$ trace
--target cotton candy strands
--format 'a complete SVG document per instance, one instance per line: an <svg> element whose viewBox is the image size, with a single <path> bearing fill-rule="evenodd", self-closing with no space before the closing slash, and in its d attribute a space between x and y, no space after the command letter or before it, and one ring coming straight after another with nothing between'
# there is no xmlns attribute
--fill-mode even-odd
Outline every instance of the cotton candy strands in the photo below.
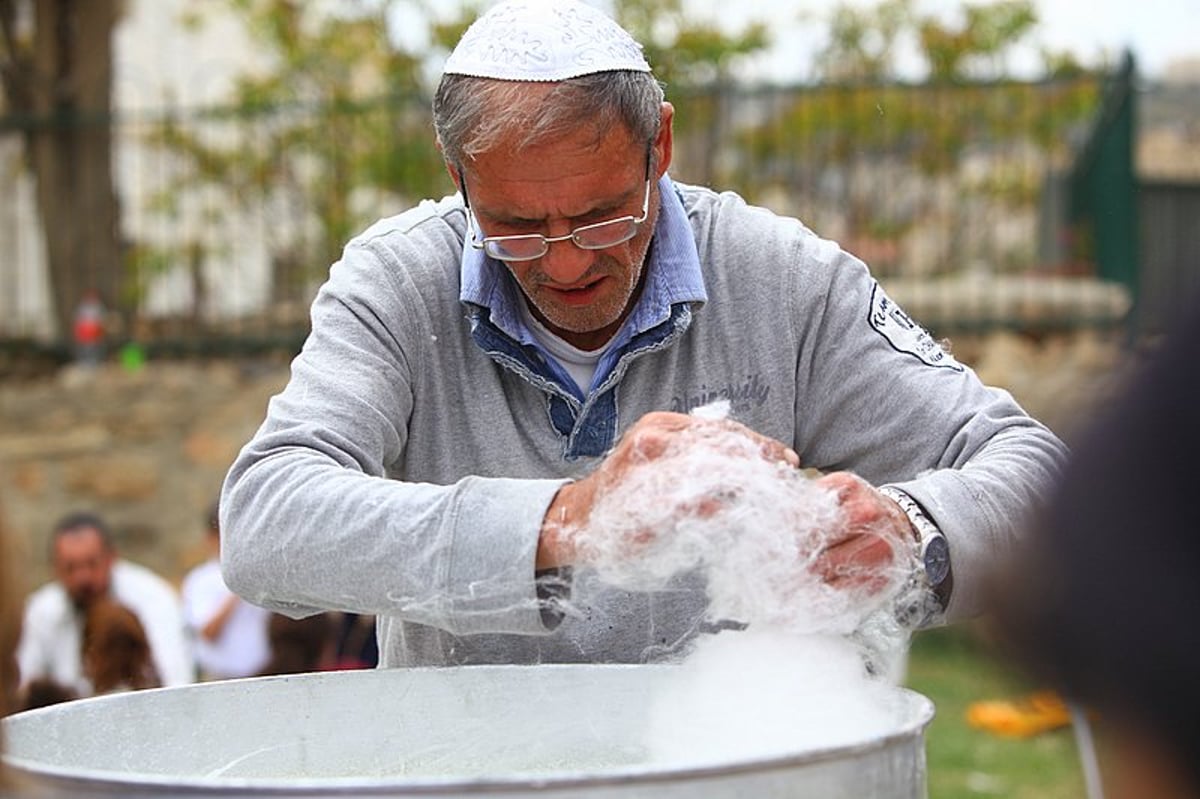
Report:
<svg viewBox="0 0 1200 799"><path fill-rule="evenodd" d="M897 545L891 565L870 574L841 574L828 581L818 559L845 527L836 491L790 465L764 457L761 443L724 419L725 407L701 408L703 423L679 436L666 452L657 452L599 503L577 541L580 553L602 580L629 590L657 591L679 574L697 569L706 577L710 619L722 633L699 636L673 680L652 701L643 740L650 762L676 764L759 758L873 740L894 725L893 682L905 634L895 622L892 610L913 589L914 556L909 546Z"/></svg>
<svg viewBox="0 0 1200 799"><path fill-rule="evenodd" d="M889 570L868 575L841 574L834 585L821 577L818 559L843 527L837 494L789 464L765 458L761 443L724 418L728 404L718 403L693 411L703 422L676 436L666 451L632 468L627 478L603 495L593 510L586 528L576 532L576 544L581 561L595 568L601 580L628 590L652 591L664 588L673 576L699 569L707 580L710 619L799 634L851 634L873 613L894 602L912 573L911 552L896 552Z"/></svg>

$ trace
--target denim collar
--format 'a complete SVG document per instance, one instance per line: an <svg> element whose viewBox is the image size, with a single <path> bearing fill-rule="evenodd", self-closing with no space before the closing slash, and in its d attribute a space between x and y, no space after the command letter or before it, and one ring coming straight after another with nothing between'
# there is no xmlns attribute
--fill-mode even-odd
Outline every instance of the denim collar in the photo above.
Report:
<svg viewBox="0 0 1200 799"><path fill-rule="evenodd" d="M665 173L658 183L660 198L659 214L648 255L645 287L637 304L613 342L614 347L622 346L635 336L660 324L670 318L672 306L679 303L706 302L707 297L693 232L680 196L670 178ZM518 303L522 302L519 287L504 264L489 257L465 240L462 253L460 301L489 309L491 323L519 343L541 348L521 317Z"/></svg>

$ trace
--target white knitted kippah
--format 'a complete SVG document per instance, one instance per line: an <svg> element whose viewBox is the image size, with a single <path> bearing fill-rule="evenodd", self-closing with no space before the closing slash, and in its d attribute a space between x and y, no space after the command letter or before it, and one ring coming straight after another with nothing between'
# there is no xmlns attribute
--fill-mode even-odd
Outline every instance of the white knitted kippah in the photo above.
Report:
<svg viewBox="0 0 1200 799"><path fill-rule="evenodd" d="M493 7L471 25L446 61L443 73L517 81L559 81L592 73L623 70L651 72L640 45L612 19L597 9L576 0L508 0Z"/></svg>

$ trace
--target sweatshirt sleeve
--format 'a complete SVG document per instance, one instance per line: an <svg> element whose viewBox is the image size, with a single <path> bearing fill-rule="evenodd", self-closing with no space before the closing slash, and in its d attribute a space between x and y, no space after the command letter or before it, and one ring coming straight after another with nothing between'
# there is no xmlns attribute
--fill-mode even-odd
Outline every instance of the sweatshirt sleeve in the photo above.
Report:
<svg viewBox="0 0 1200 799"><path fill-rule="evenodd" d="M388 261L380 251L362 241L349 245L313 304L311 334L293 365L289 384L270 402L264 423L236 459L225 480L221 498L222 571L230 588L255 604L297 617L325 609L394 616L461 634L492 632L545 634L535 580L535 556L542 518L563 480L466 476L447 486L394 479L408 439L407 421L411 413L422 314L430 313L415 300L400 262L429 256L413 250Z"/></svg>
<svg viewBox="0 0 1200 799"><path fill-rule="evenodd" d="M1050 430L1028 415L1007 391L988 386L895 304L859 261L831 243L810 235L805 244L796 296L800 304L794 311L799 336L798 385L802 387L797 409L798 447L806 464L825 470L849 469L876 485L891 484L914 497L948 537L955 583L946 619L955 620L981 612L979 584L997 557L1009 549L1058 476L1066 454L1063 444Z"/></svg>

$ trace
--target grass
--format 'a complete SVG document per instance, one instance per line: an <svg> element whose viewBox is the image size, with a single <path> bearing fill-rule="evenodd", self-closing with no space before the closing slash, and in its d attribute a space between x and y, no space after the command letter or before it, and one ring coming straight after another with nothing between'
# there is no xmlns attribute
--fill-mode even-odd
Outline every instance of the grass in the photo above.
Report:
<svg viewBox="0 0 1200 799"><path fill-rule="evenodd" d="M1036 689L990 653L973 627L963 625L918 633L912 644L906 685L933 700L937 714L926 732L929 799L958 799L962 797L1004 797L1008 799L1076 799L1085 793L1073 732L1067 727L1024 739L1004 738L969 726L964 715L970 703L979 700L1018 699Z"/></svg>

